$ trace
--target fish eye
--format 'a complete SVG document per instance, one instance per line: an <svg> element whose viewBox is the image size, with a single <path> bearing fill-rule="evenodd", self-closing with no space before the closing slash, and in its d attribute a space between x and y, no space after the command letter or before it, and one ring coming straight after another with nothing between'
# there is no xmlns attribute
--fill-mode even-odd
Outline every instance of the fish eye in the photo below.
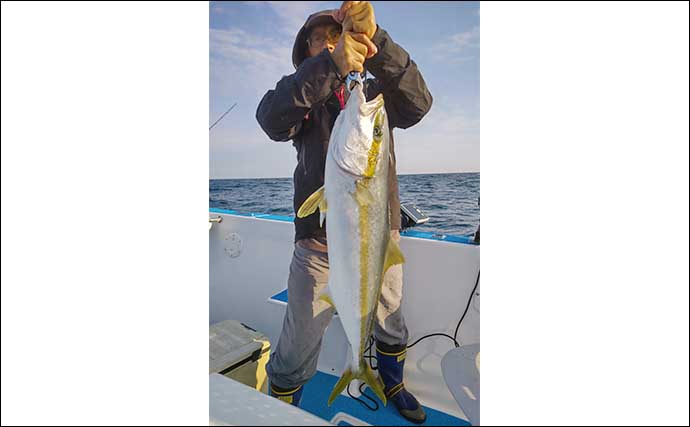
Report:
<svg viewBox="0 0 690 427"><path fill-rule="evenodd" d="M374 137L379 138L383 135L382 134L380 127L374 127L374 129L373 133Z"/></svg>

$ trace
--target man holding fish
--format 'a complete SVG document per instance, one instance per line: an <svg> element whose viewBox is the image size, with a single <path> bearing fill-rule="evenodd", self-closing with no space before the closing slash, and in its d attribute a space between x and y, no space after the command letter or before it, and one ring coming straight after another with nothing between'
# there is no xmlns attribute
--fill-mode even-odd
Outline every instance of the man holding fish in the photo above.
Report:
<svg viewBox="0 0 690 427"><path fill-rule="evenodd" d="M323 11L311 15L297 35L293 50L294 75L285 76L261 100L256 115L258 122L270 138L277 141L293 141L299 163L294 171L295 245L288 281L288 305L279 341L267 367L272 395L296 405L300 402L304 384L315 374L324 332L336 309L352 349L351 357L329 400L329 405L352 379L362 379L384 403L392 400L403 417L417 424L427 420L423 408L404 386L403 371L408 335L401 309L403 255L399 249L400 209L392 129L409 127L419 122L430 109L432 98L419 71L407 52L376 24L373 6L368 1L344 1L340 9ZM379 379L374 375L362 356L371 332L375 337ZM365 82L360 75L365 69L376 77Z"/></svg>

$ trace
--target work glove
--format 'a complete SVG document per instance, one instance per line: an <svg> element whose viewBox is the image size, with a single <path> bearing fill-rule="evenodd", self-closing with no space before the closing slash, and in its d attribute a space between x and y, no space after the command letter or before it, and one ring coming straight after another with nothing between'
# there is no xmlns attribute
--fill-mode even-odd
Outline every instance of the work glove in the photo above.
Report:
<svg viewBox="0 0 690 427"><path fill-rule="evenodd" d="M336 13L335 18L343 27L343 31L351 31L357 33L364 33L369 39L373 38L377 28L373 6L369 1L344 1L340 8Z"/></svg>
<svg viewBox="0 0 690 427"><path fill-rule="evenodd" d="M351 71L363 72L364 68L363 65L370 52L374 52L372 56L378 51L373 42L365 34L344 30L335 48L331 54L332 58L336 65L339 73L341 77L345 77Z"/></svg>

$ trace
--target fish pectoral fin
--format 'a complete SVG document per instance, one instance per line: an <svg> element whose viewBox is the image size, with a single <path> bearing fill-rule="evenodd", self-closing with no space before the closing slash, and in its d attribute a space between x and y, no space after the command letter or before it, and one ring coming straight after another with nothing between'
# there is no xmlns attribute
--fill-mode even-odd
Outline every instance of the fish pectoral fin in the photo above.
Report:
<svg viewBox="0 0 690 427"><path fill-rule="evenodd" d="M398 243L394 240L390 238L387 248L385 256L384 267L384 274L391 266L404 263L405 259L403 254Z"/></svg>
<svg viewBox="0 0 690 427"><path fill-rule="evenodd" d="M326 302L330 306L335 308L335 305L331 297L326 293L325 293L319 297L318 300Z"/></svg>
<svg viewBox="0 0 690 427"><path fill-rule="evenodd" d="M322 197L320 202L319 204L320 220L320 224L323 228L323 224L326 217L327 207L326 197Z"/></svg>
<svg viewBox="0 0 690 427"><path fill-rule="evenodd" d="M312 214L323 204L325 207L325 192L323 186L318 189L305 200L299 209L297 213L297 217L303 218Z"/></svg>

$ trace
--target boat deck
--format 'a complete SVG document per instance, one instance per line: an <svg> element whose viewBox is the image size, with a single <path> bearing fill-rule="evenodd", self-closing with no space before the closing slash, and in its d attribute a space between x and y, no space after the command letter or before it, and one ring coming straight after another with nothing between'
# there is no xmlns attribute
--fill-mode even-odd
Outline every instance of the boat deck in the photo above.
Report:
<svg viewBox="0 0 690 427"><path fill-rule="evenodd" d="M374 399L378 405L378 410L372 411L354 399L343 395L338 396L331 406L327 406L327 398L339 377L319 371L304 387L304 392L300 406L304 410L326 420L331 420L339 413L346 413L370 425L383 425L412 426L417 425L408 421L399 414L391 402L386 406L370 391L365 389L365 393ZM427 420L423 425L444 426L467 426L471 425L468 421L425 406L424 408L427 415ZM343 420L337 425L351 425ZM369 405L374 405L365 399Z"/></svg>

